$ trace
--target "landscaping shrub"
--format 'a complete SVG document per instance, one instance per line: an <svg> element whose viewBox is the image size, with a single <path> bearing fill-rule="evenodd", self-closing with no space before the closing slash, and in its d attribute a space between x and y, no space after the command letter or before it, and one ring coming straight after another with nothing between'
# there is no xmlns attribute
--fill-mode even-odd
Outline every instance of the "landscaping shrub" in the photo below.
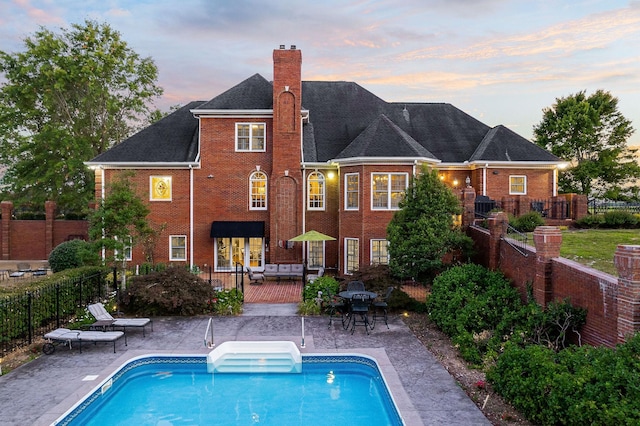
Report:
<svg viewBox="0 0 640 426"><path fill-rule="evenodd" d="M191 273L183 267L169 267L163 271L141 276L136 276L132 278L129 286L122 296L122 309L127 312L145 316L197 315L211 312L213 299L217 296L218 299L226 295L214 291L208 282ZM228 297L237 298L236 294L229 293Z"/></svg>
<svg viewBox="0 0 640 426"><path fill-rule="evenodd" d="M442 273L434 280L431 293L427 300L427 310L432 321L445 333L451 337L453 342L458 346L463 357L470 362L477 363L482 362L482 355L495 329L504 318L508 318L511 313L518 310L521 306L519 295L501 273L492 271L476 264L468 264L454 267Z"/></svg>
<svg viewBox="0 0 640 426"><path fill-rule="evenodd" d="M531 421L543 425L561 424L574 425L594 424L603 425L634 425L640 423L640 386L640 335L637 334L626 343L620 345L615 349L587 346L570 348L557 352L539 345L521 346L508 344L494 367L488 371L487 376L496 391L507 399Z"/></svg>
<svg viewBox="0 0 640 426"><path fill-rule="evenodd" d="M578 228L583 228L587 229L594 228L601 228L604 224L604 215L600 214L590 214L575 221L574 225Z"/></svg>
<svg viewBox="0 0 640 426"><path fill-rule="evenodd" d="M98 255L92 254L91 247L89 243L83 240L70 240L62 243L55 247L51 252L48 259L49 265L54 273L69 269L77 268L82 266L95 264Z"/></svg>
<svg viewBox="0 0 640 426"><path fill-rule="evenodd" d="M614 210L605 213L603 217L603 226L607 228L635 228L638 223L638 218L632 213L628 211L622 210Z"/></svg>
<svg viewBox="0 0 640 426"><path fill-rule="evenodd" d="M334 278L330 276L323 276L318 278L312 283L308 283L304 286L303 295L303 301L315 300L318 296L318 292L321 291L324 299L328 301L329 294L336 295L339 291L339 285L338 281Z"/></svg>
<svg viewBox="0 0 640 426"><path fill-rule="evenodd" d="M521 232L533 232L536 227L545 225L545 221L539 212L531 211L525 214L518 217L510 217L509 224L517 230Z"/></svg>
<svg viewBox="0 0 640 426"><path fill-rule="evenodd" d="M220 315L238 315L242 312L243 302L243 296L241 292L236 289L227 290L223 289L219 291L215 291L209 303L209 310Z"/></svg>

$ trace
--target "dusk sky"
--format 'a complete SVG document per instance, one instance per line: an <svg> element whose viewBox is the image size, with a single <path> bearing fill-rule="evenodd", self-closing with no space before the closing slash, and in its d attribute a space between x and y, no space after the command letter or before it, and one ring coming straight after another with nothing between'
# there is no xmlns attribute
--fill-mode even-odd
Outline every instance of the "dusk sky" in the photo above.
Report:
<svg viewBox="0 0 640 426"><path fill-rule="evenodd" d="M162 110L194 100L208 100L256 73L272 80L272 51L282 45L296 45L303 57L302 80L354 81L386 101L401 102L441 102L450 103L490 126L502 124L531 140L533 126L541 121L543 108L552 106L556 99L585 90L588 95L601 88L619 99L619 110L637 128L629 143L640 146L640 1L600 0L550 0L528 1L502 0L344 0L281 0L0 0L0 51L13 52L25 50L22 40L42 26L55 31L87 19L110 24L139 55L154 59L159 71L159 84L166 92L155 104Z"/></svg>

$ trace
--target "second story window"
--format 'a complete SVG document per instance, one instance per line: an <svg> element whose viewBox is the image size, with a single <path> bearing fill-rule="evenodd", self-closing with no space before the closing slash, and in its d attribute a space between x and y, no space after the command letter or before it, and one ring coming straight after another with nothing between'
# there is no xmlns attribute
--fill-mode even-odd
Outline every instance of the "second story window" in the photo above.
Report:
<svg viewBox="0 0 640 426"><path fill-rule="evenodd" d="M526 195L526 176L513 176L513 175L509 177L510 183L509 194L514 195Z"/></svg>
<svg viewBox="0 0 640 426"><path fill-rule="evenodd" d="M319 172L313 172L308 176L307 185L308 203L307 205L309 210L325 210L325 178L323 174Z"/></svg>
<svg viewBox="0 0 640 426"><path fill-rule="evenodd" d="M359 206L359 175L356 173L351 173L349 174L345 174L345 210L358 210Z"/></svg>
<svg viewBox="0 0 640 426"><path fill-rule="evenodd" d="M236 151L259 151L257 152L265 151L265 123L236 123Z"/></svg>
<svg viewBox="0 0 640 426"><path fill-rule="evenodd" d="M267 178L266 174L260 171L256 171L250 175L250 210L267 210Z"/></svg>
<svg viewBox="0 0 640 426"><path fill-rule="evenodd" d="M372 173L371 177L372 195L372 210L395 210L399 209L399 204L404 196L407 187L408 175L405 173Z"/></svg>

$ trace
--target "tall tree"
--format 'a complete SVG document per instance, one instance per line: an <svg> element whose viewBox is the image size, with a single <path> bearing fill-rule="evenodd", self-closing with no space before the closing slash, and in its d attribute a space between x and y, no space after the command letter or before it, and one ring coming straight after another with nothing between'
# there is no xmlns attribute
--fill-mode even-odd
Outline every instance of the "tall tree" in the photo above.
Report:
<svg viewBox="0 0 640 426"><path fill-rule="evenodd" d="M618 109L618 99L603 90L599 90L588 97L584 91L562 98L557 98L552 107L544 109L542 122L534 127L534 139L537 144L570 163L569 168L559 174L559 189L564 192L572 192L586 195L590 198L622 198L621 186L630 194L637 193L637 188L630 184L636 181L640 176L640 168L634 156L634 152L628 148L627 141L634 132L631 122L624 117Z"/></svg>
<svg viewBox="0 0 640 426"><path fill-rule="evenodd" d="M146 121L152 112L152 100L163 93L156 83L158 72L153 60L137 55L109 25L86 21L83 25L74 25L57 33L44 28L24 40L25 51L16 53L0 52L0 69L6 80L0 87L0 163L9 166L3 181L17 202L26 201L41 203L49 198L68 208L83 208L93 196L93 174L82 164L108 149L129 135Z"/></svg>
<svg viewBox="0 0 640 426"><path fill-rule="evenodd" d="M411 180L404 199L400 204L400 210L396 211L387 228L387 237L389 241L390 269L393 274L400 277L411 277L417 279L430 279L442 268L445 254L455 249L470 250L472 244L470 238L454 225L454 215L461 213L461 206L459 200L452 192L438 177L437 172L424 166L420 173Z"/></svg>

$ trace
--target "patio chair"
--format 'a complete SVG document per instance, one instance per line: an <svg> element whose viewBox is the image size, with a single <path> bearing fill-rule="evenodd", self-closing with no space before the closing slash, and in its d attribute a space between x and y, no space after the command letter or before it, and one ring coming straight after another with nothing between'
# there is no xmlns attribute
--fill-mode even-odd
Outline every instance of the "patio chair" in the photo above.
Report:
<svg viewBox="0 0 640 426"><path fill-rule="evenodd" d="M368 294L354 294L351 299L350 311L351 329L351 334L353 334L356 326L364 326L366 330L367 334L369 334L370 323L368 317L369 309L371 304L371 300Z"/></svg>
<svg viewBox="0 0 640 426"><path fill-rule="evenodd" d="M352 281L347 284L347 291L365 291L365 287L363 282L361 281Z"/></svg>
<svg viewBox="0 0 640 426"><path fill-rule="evenodd" d="M112 329L117 328L121 328L126 332L126 327L135 327L142 328L143 332L143 338L145 335L145 329L147 325L151 324L151 328L153 332L153 325L151 319L147 318L115 318L107 311L102 303L96 303L88 306L89 311L97 321L91 326L96 327L100 327L104 328L109 327Z"/></svg>
<svg viewBox="0 0 640 426"><path fill-rule="evenodd" d="M246 267L247 272L250 280L250 285L259 285L263 283L265 278L264 274L255 272L249 267Z"/></svg>
<svg viewBox="0 0 640 426"><path fill-rule="evenodd" d="M375 328L375 324L378 317L383 318L386 326L389 330L387 313L388 303L390 296L394 289L391 285L387 290L387 291L384 297L381 300L372 302L373 313L371 329Z"/></svg>
<svg viewBox="0 0 640 426"><path fill-rule="evenodd" d="M347 306L344 301L344 300L340 298L333 294L329 290L328 295L329 301L327 307L327 311L330 317L328 327L330 329L334 315L340 314L343 327L345 327L345 323L347 316Z"/></svg>
<svg viewBox="0 0 640 426"><path fill-rule="evenodd" d="M106 332L98 331L92 331L72 330L64 328L58 328L44 335L44 336L47 341L43 346L43 353L49 355L55 352L55 344L63 344L69 346L70 350L72 347L72 342L78 342L81 354L82 352L82 342L92 342L95 344L99 342L113 343L113 350L115 354L115 345L117 340L125 336L125 346L127 345L125 333L122 331L110 331Z"/></svg>
<svg viewBox="0 0 640 426"><path fill-rule="evenodd" d="M316 279L323 276L324 272L324 268L322 267L320 267L317 274L309 274L307 275L307 279L308 283L312 284Z"/></svg>

